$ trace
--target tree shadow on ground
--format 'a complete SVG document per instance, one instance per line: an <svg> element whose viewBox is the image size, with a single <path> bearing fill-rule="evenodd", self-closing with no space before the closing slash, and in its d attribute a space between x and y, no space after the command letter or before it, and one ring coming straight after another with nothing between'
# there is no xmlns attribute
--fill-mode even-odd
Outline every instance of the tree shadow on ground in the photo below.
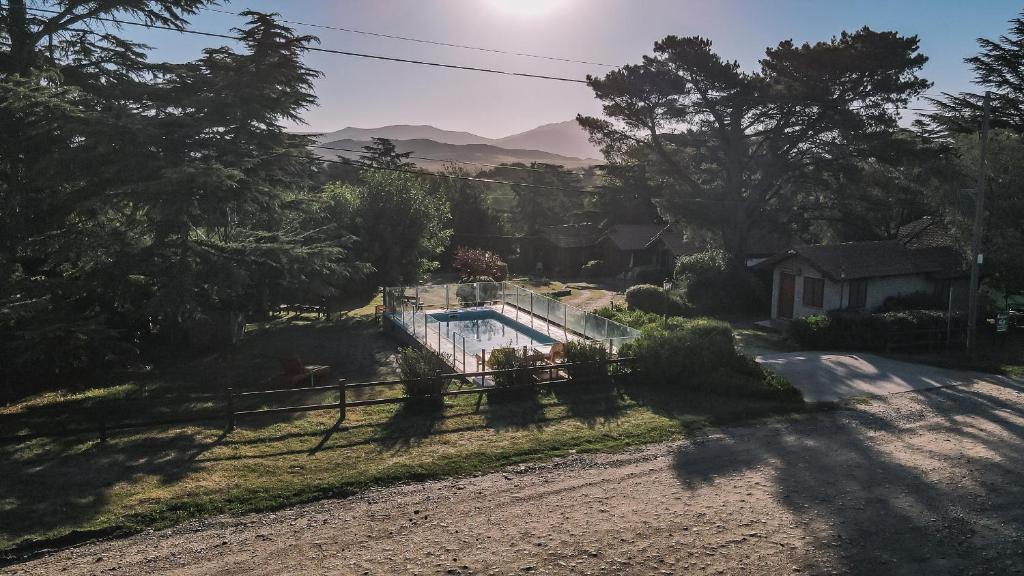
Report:
<svg viewBox="0 0 1024 576"><path fill-rule="evenodd" d="M487 393L487 408L484 414L486 427L499 431L519 429L540 425L544 419L544 407L539 398L540 392L533 388L508 391L492 390Z"/></svg>
<svg viewBox="0 0 1024 576"><path fill-rule="evenodd" d="M388 420L379 426L378 432L373 438L374 443L386 449L404 449L430 436L444 418L445 405L442 398L427 398L404 403L396 410Z"/></svg>
<svg viewBox="0 0 1024 576"><path fill-rule="evenodd" d="M0 497L0 531L9 540L24 534L41 534L68 526L87 526L109 507L112 492L118 483L134 481L142 477L153 478L164 484L172 483L192 473L197 465L194 458L207 443L192 433L182 431L168 435L122 439L115 437L104 443L74 439L37 440L25 445L0 447L0 459L4 462L2 471L4 490Z"/></svg>
<svg viewBox="0 0 1024 576"><path fill-rule="evenodd" d="M801 551L784 551L766 542L753 550L760 562L793 561L779 556L793 554L803 570L852 574L947 574L1008 573L1022 569L1020 551L1024 538L1024 485L1019 481L1024 465L1024 421L1020 394L1012 401L991 398L987 391L948 389L920 393L918 405L900 404L895 415L881 406L834 412L826 416L776 426L725 430L722 436L680 447L675 456L675 472L681 483L690 488L731 483L734 490L767 490L793 517L768 516L758 530L778 539L811 543ZM763 468L771 479L766 486L742 481L737 475Z"/></svg>
<svg viewBox="0 0 1024 576"><path fill-rule="evenodd" d="M594 427L602 420L612 419L621 413L624 408L611 380L592 382L572 382L551 386L551 391L559 404L563 405L571 416L582 421L589 427Z"/></svg>
<svg viewBox="0 0 1024 576"><path fill-rule="evenodd" d="M739 421L800 413L812 409L801 402L767 399L734 395L720 395L683 389L676 389L650 384L633 379L625 379L619 384L623 396L661 416L679 421L684 428L692 429L705 427L709 425L721 425Z"/></svg>

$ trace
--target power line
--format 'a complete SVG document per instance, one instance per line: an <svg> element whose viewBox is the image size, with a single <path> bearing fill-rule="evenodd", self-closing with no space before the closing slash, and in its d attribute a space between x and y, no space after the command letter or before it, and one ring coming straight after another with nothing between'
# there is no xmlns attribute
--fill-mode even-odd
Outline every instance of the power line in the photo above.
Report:
<svg viewBox="0 0 1024 576"><path fill-rule="evenodd" d="M363 35L433 45L492 53L502 54L539 59L599 66L613 68L618 66L610 64L592 61L580 60L529 53L510 51L462 44L443 42L382 33L327 25L280 19L279 21L284 23L321 29L325 29ZM205 6L202 10L237 16L243 16L243 14Z"/></svg>
<svg viewBox="0 0 1024 576"><path fill-rule="evenodd" d="M408 155L407 158L415 159L419 160L446 163L461 164L487 167L546 173L550 172L540 168L535 168L523 166L514 166L448 159L432 158L413 155ZM359 150L321 145L310 145L311 148L354 153L365 154L366 150Z"/></svg>
<svg viewBox="0 0 1024 576"><path fill-rule="evenodd" d="M309 51L369 59L468 71L472 71L492 74L548 80L582 84L587 84L586 80L541 74L508 71L488 68L409 59L362 53L319 47L308 46L304 48ZM169 31L180 33L238 41L242 41L240 37L224 34L194 30L180 29L170 26L129 21L105 17L94 17L95 20L117 24ZM61 14L58 11L38 8L26 8L27 11L55 14ZM99 34L90 30L89 33Z"/></svg>

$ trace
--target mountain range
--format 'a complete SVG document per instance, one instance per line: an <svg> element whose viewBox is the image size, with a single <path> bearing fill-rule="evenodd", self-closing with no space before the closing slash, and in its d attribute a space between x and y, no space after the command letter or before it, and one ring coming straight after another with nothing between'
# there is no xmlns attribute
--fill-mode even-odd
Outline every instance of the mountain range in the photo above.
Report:
<svg viewBox="0 0 1024 576"><path fill-rule="evenodd" d="M322 145L356 150L366 145L374 137L391 139L399 152L411 152L415 155L433 158L494 164L514 162L542 162L562 165L572 168L601 163L601 151L588 141L587 135L574 120L548 124L520 133L500 138L489 138L466 132L445 130L429 125L395 125L372 128L348 127L337 131L315 135ZM332 155L354 158L354 154L341 152L335 154L319 148L318 153L325 156ZM442 162L416 161L423 167L437 168Z"/></svg>

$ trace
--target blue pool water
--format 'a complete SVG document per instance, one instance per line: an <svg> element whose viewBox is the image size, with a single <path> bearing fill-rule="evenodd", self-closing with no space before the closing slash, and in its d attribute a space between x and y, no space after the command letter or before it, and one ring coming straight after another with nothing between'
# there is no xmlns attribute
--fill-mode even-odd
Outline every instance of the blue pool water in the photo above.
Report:
<svg viewBox="0 0 1024 576"><path fill-rule="evenodd" d="M477 354L481 349L492 350L496 348L530 346L544 346L553 344L557 340L539 331L489 309L471 309L465 310L437 312L429 314L432 319L438 321L441 334L454 341L461 334L465 339L466 354ZM461 346L462 339L457 339Z"/></svg>

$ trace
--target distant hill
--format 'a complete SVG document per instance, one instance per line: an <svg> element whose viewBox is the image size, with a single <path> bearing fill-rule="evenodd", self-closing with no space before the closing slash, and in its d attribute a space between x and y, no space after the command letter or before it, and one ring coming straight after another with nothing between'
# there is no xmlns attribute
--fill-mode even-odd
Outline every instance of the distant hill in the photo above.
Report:
<svg viewBox="0 0 1024 576"><path fill-rule="evenodd" d="M317 136L318 140L322 143L344 140L367 141L374 137L381 137L396 141L432 141L436 144L463 145L487 145L499 148L518 151L516 155L521 156L520 152L531 150L572 159L597 159L589 164L598 163L602 156L599 149L589 142L586 134L573 119L563 122L548 124L520 133L497 139L493 139L466 132L444 130L428 125L395 125L376 128L358 128L350 127Z"/></svg>
<svg viewBox="0 0 1024 576"><path fill-rule="evenodd" d="M589 141L587 133L581 128L575 120L543 125L531 130L499 139L495 143L500 146L509 148L542 150L566 156L582 158L602 158L600 150Z"/></svg>
<svg viewBox="0 0 1024 576"><path fill-rule="evenodd" d="M376 128L361 128L349 127L333 132L321 135L316 138L322 142L345 140L370 141L373 137L386 138L392 140L432 140L440 143L464 145L469 144L493 144L494 140L466 132L444 130L428 125L393 125Z"/></svg>
<svg viewBox="0 0 1024 576"><path fill-rule="evenodd" d="M540 162L561 165L571 169L595 165L598 160L569 157L538 150L511 149L488 144L450 144L427 139L398 140L394 141L398 153L411 152L416 156L491 164ZM342 139L323 143L327 146L357 150L369 144L369 140ZM326 158L357 158L359 154L350 152L338 152L322 149L313 149L317 154ZM444 161L410 160L422 168L436 170L443 167ZM463 168L472 173L486 170L488 167L464 165Z"/></svg>

